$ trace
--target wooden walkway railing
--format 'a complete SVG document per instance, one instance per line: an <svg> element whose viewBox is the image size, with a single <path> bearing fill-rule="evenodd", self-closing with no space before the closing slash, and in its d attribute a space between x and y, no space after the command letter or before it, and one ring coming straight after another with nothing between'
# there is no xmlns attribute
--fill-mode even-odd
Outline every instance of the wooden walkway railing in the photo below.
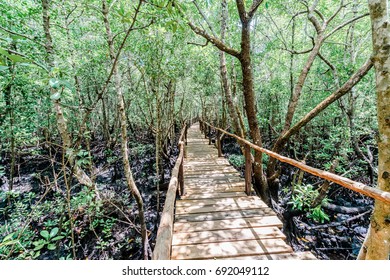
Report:
<svg viewBox="0 0 390 280"><path fill-rule="evenodd" d="M245 159L246 157L245 174L247 190L248 192L251 180L251 174L252 170L250 149L257 150L281 161L296 167L306 172L339 185L383 202L390 203L390 192L383 191L349 179L330 172L318 169L307 165L303 163L276 153L256 145L236 135L214 126L204 121L200 121L200 125L203 126L203 130L208 129L209 142L211 145L211 135L210 130L214 129L219 132L235 138L239 143L245 147ZM218 150L221 150L221 144L220 137L216 137Z"/></svg>
<svg viewBox="0 0 390 280"><path fill-rule="evenodd" d="M178 142L180 152L174 167L172 171L171 179L169 184L165 202L157 234L156 243L153 253L152 258L154 260L169 260L171 256L171 251L173 231L174 213L174 209L176 198L177 193L180 188L180 194L184 194L184 176L183 165L185 154L185 147L187 139L187 131L189 123L182 128L181 135Z"/></svg>

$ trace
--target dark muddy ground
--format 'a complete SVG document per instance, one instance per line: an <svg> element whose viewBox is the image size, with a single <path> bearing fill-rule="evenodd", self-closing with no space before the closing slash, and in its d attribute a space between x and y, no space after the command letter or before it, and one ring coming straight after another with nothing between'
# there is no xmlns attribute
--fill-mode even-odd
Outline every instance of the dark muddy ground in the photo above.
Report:
<svg viewBox="0 0 390 280"><path fill-rule="evenodd" d="M291 200L291 184L297 169L283 163L280 184L281 185L279 194L280 202L274 205L275 210L283 221L285 225L283 230L295 251L305 251L310 250L318 259L356 259L358 253L369 225L369 219L373 206L373 200L369 198L357 193L336 185L332 185L329 190L328 197L331 204L345 207L341 209L322 209L329 216L329 220L322 223L315 221L306 214L301 214L286 220L286 216L288 217L289 212L294 212L289 203ZM230 158L235 155L241 155L241 151L233 138L225 138L223 148L224 157ZM323 183L319 179L306 173L303 179L303 183L318 186ZM353 178L353 179L368 184L367 177ZM244 175L244 167L236 164L235 167ZM358 210L360 211L348 214L344 210L352 210ZM308 162L309 165L316 166L317 162Z"/></svg>
<svg viewBox="0 0 390 280"><path fill-rule="evenodd" d="M0 178L0 240L7 235L14 232L13 239L19 238L20 244L11 246L0 247L0 259L7 259L61 259L72 258L71 237L67 207L65 182L61 172L62 155L60 150L55 150L52 146L53 166L47 149L43 146L23 151L23 156L18 157L17 172L14 182L13 195L8 195L8 160L4 155L2 165L6 167L6 174ZM74 226L75 253L77 259L142 259L141 241L138 219L138 210L135 202L125 184L119 145L115 146L112 150L106 149L103 141L97 139L91 143L94 171L101 199L95 200L94 193L79 185L73 179L71 193L71 204ZM155 159L154 138L147 134L139 134L130 145L131 165L135 181L143 197L150 245L154 246L158 225L155 165ZM164 181L160 186L160 213L165 199L165 187L169 181L171 170L175 162L178 152L174 147L171 152L170 161L164 163ZM55 250L48 250L46 245L39 250L36 242L42 242L42 231L50 231L54 228L58 228L62 239L55 241ZM55 188L53 169L57 176L57 185ZM18 236L24 226L26 226L22 234Z"/></svg>

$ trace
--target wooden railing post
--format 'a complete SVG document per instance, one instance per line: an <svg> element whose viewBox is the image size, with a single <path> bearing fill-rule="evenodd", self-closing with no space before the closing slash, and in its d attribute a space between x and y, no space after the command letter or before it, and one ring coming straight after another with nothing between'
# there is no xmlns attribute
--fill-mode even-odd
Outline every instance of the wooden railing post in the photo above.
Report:
<svg viewBox="0 0 390 280"><path fill-rule="evenodd" d="M178 180L179 179L180 195L181 196L185 195L184 182L184 168L183 161L182 161L179 168L179 176Z"/></svg>
<svg viewBox="0 0 390 280"><path fill-rule="evenodd" d="M249 145L244 144L245 148L245 191L248 196L252 195L251 194L251 190L252 172L251 153L251 149Z"/></svg>
<svg viewBox="0 0 390 280"><path fill-rule="evenodd" d="M218 152L218 157L222 157L223 156L222 153L222 147L221 134L219 130L218 129L216 134L217 142L216 140Z"/></svg>
<svg viewBox="0 0 390 280"><path fill-rule="evenodd" d="M185 132L184 139L185 145L188 145L187 137L188 135L188 130L189 126L186 126L185 128Z"/></svg>

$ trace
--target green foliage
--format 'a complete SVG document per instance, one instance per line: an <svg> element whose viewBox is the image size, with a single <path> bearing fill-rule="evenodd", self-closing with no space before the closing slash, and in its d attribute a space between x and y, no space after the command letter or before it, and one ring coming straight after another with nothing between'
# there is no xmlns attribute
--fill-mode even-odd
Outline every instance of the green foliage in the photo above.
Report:
<svg viewBox="0 0 390 280"><path fill-rule="evenodd" d="M4 176L5 174L5 170L4 166L0 165L0 177Z"/></svg>
<svg viewBox="0 0 390 280"><path fill-rule="evenodd" d="M319 193L311 184L307 184L305 185L296 185L294 189L294 194L293 192L292 199L293 209L296 209L304 211L308 213L308 217L311 218L317 222L322 222L329 221L329 217L322 209L320 204L314 208L310 207ZM324 202L328 201L325 197Z"/></svg>
<svg viewBox="0 0 390 280"><path fill-rule="evenodd" d="M92 159L88 151L84 150L85 149L80 149L77 154L77 157L76 164L82 167L87 167L91 165L91 161Z"/></svg>
<svg viewBox="0 0 390 280"><path fill-rule="evenodd" d="M58 235L59 230L57 227L53 228L52 228L50 232L46 230L44 230L40 231L40 235L44 238L37 241L33 242L34 247L34 251L40 251L45 247L49 250L55 250L57 247L55 242L60 240L64 238L66 236Z"/></svg>
<svg viewBox="0 0 390 280"><path fill-rule="evenodd" d="M242 155L235 155L233 154L228 157L229 162L236 168L240 168L244 166L245 164L245 157Z"/></svg>

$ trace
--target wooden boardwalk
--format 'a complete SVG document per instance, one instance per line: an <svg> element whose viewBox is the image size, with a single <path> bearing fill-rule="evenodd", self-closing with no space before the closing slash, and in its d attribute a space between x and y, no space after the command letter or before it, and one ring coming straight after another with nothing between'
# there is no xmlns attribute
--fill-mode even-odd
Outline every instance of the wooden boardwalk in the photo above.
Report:
<svg viewBox="0 0 390 280"><path fill-rule="evenodd" d="M257 196L247 196L244 191L245 181L226 159L218 156L217 149L212 145L208 145L208 140L203 137L199 129L199 124L194 124L188 131L188 137L187 156L184 162L184 184L186 193L176 203L171 259L254 259L258 260L277 259L316 259L310 252L294 253L292 249L285 241L285 236L281 231L282 224L274 212Z"/></svg>

